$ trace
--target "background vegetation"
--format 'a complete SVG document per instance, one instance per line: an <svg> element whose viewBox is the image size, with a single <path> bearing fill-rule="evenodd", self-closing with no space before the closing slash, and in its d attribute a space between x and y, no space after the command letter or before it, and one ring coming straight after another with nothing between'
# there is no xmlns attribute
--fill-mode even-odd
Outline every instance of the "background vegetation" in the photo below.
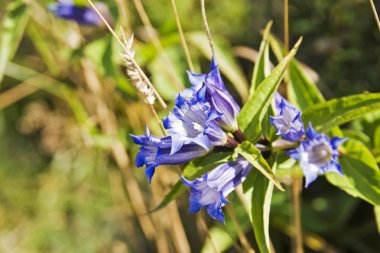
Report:
<svg viewBox="0 0 380 253"><path fill-rule="evenodd" d="M0 29L2 60L9 54L0 88L0 252L190 252L213 252L213 241L218 248L233 252L244 251L244 238L248 238L252 248L256 248L247 214L235 195L229 197L235 205L229 212L226 226L213 221L203 215L188 215L188 195L183 195L167 207L150 215L144 215L157 206L178 178L178 169L161 167L157 177L149 186L142 169L136 169L133 160L138 148L130 143L129 133L142 134L146 123L158 134L159 129L150 109L142 101L124 76L119 48L104 27L83 27L73 22L55 18L46 7L52 1L24 1L26 5L7 15L10 4L23 1L0 0L0 18L13 29ZM380 37L368 0L309 1L295 0L289 3L291 45L301 35L305 38L296 57L313 69L310 73L326 98L365 92L380 92ZM373 208L362 200L353 197L327 183L323 176L302 193L302 219L306 252L378 252L380 244ZM152 41L149 28L143 23L133 0L106 1L113 15L116 31L121 24L128 35L135 33L136 60L142 65L165 99L171 104L177 91L187 85L185 72L187 66L169 1L143 0L143 4L162 46ZM213 36L233 70L222 69L230 90L238 98L239 92L228 77L237 73L244 83L251 78L255 53L262 38L260 32L269 20L274 20L272 31L279 39L283 37L282 1L246 0L206 0L210 26ZM195 67L198 72L208 70L208 45L203 30L199 1L176 1ZM276 252L290 252L291 218L292 209L289 190L284 193L275 191L271 209L271 237ZM364 119L353 122L350 127L364 132L358 137L367 142L380 164L380 140L375 138L380 121L378 115L369 115ZM281 179L284 185L289 185L289 176L285 173ZM240 225L234 224L235 217Z"/></svg>

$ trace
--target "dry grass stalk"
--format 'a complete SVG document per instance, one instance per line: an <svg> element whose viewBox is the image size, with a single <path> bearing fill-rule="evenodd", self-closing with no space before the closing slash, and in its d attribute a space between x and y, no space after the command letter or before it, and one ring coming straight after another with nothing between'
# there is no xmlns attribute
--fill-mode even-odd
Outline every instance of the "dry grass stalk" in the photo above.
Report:
<svg viewBox="0 0 380 253"><path fill-rule="evenodd" d="M122 33L122 39L123 37L125 47L128 52L122 55L126 69L126 73L132 85L135 86L138 91L143 94L144 98L144 102L148 104L149 105L153 105L156 99L154 93L153 89L143 80L139 72L136 68L132 61L132 60L134 56L135 52L132 48L133 40L133 35L128 39L127 40L124 34L122 29L121 31Z"/></svg>
<svg viewBox="0 0 380 253"><path fill-rule="evenodd" d="M371 7L376 21L379 31L380 31L380 23L379 16L378 16L376 8L374 3L373 0L370 0Z"/></svg>
<svg viewBox="0 0 380 253"><path fill-rule="evenodd" d="M162 61L168 66L164 69L167 73L177 90L180 91L184 88L181 81L177 75L173 64L166 52L165 52L161 43L150 20L148 15L146 12L141 0L133 0L134 5L148 35L150 40L152 41L153 45L160 54L162 57Z"/></svg>
<svg viewBox="0 0 380 253"><path fill-rule="evenodd" d="M176 20L176 23L180 37L182 46L185 54L190 71L194 72L194 68L193 65L189 51L186 41L183 31L180 21L177 8L176 5L175 0L171 0L172 9Z"/></svg>
<svg viewBox="0 0 380 253"><path fill-rule="evenodd" d="M207 36L212 53L213 56L215 56L214 47L213 47L211 34L208 23L207 18L205 6L205 0L200 0L201 8L201 12L204 26Z"/></svg>
<svg viewBox="0 0 380 253"><path fill-rule="evenodd" d="M144 81L152 90L157 99L163 108L166 109L167 107L166 103L165 103L148 78L134 59L134 57L130 55L129 56L130 61L134 66L134 67L138 72L140 76ZM124 50L127 55L129 54L129 51L112 28L108 23L107 21L102 15L96 7L91 0L88 0L89 3L95 11L99 16L107 28L115 38Z"/></svg>

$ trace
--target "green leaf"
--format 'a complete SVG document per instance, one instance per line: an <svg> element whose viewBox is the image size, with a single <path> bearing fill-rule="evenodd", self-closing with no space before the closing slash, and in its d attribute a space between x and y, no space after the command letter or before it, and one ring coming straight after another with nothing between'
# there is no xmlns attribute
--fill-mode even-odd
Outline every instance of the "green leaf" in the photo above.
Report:
<svg viewBox="0 0 380 253"><path fill-rule="evenodd" d="M243 132L248 140L252 140L256 138L259 134L257 127L260 123L264 117L272 101L274 94L278 87L284 75L284 73L290 60L294 57L302 40L302 38L297 41L294 47L289 53L276 67L271 73L265 80L261 82L257 89L252 95L242 109L238 116L238 121L239 127Z"/></svg>
<svg viewBox="0 0 380 253"><path fill-rule="evenodd" d="M253 167L260 171L261 173L276 185L276 187L282 191L284 191L283 187L281 185L276 177L272 171L272 170L265 159L263 157L259 149L257 149L254 145L247 141L245 141L239 145L235 150L236 153L239 154L244 157L247 161L251 163Z"/></svg>
<svg viewBox="0 0 380 253"><path fill-rule="evenodd" d="M314 83L310 79L306 73L300 62L295 59L292 59L289 65L290 78L288 88L288 100L295 104L302 110L314 104L324 102L325 100L322 94ZM280 61L283 59L285 50L283 44L276 38L272 35L270 35L270 45L277 59Z"/></svg>
<svg viewBox="0 0 380 253"><path fill-rule="evenodd" d="M257 59L254 66L252 80L251 79L250 95L252 95L254 91L257 87L270 73L269 47L268 37L270 32L270 28L271 28L273 22L271 20L266 26L263 35L263 39L260 45L260 49L259 50Z"/></svg>
<svg viewBox="0 0 380 253"><path fill-rule="evenodd" d="M218 64L220 70L234 86L243 101L246 101L248 97L248 84L243 73L234 59L232 51L230 47L222 46L221 43L215 40L214 47L216 60ZM187 39L190 44L201 51L201 53L211 60L212 56L207 37L203 32L194 32L187 34Z"/></svg>
<svg viewBox="0 0 380 253"><path fill-rule="evenodd" d="M307 108L304 112L302 116L304 123L312 122L314 128L318 131L322 130L325 132L332 128L353 120L358 118L368 113L373 112L380 109L380 93L375 93L371 94L366 94L354 95L341 98L333 99L325 103L315 105Z"/></svg>
<svg viewBox="0 0 380 253"><path fill-rule="evenodd" d="M22 1L12 1L6 8L5 17L4 15L2 26L2 31L0 39L0 83L3 77L7 62L12 58L17 50L19 44L25 29L27 22L29 16L27 12L28 10L27 5Z"/></svg>
<svg viewBox="0 0 380 253"><path fill-rule="evenodd" d="M270 34L270 29L272 25L272 20L266 26L263 35L263 39L260 45L260 49L259 50L257 59L254 67L252 81L251 79L250 95L252 95L259 84L266 78L270 75L271 68L271 64L269 58L269 43L268 39ZM270 123L269 116L274 114L271 106L265 115L261 125L261 128L264 135L270 141L276 138L275 132L276 133L275 129Z"/></svg>
<svg viewBox="0 0 380 253"><path fill-rule="evenodd" d="M315 84L311 81L302 68L299 62L294 59L291 62L289 66L290 72L290 84L288 87L289 100L295 103L302 110L317 103L321 103L326 101L320 91Z"/></svg>
<svg viewBox="0 0 380 253"><path fill-rule="evenodd" d="M206 156L196 159L188 164L183 171L182 174L186 179L192 180L215 168L216 167L221 164L227 162L231 160L232 154L229 152L213 152ZM163 208L169 204L173 200L184 193L186 191L187 187L183 185L182 181L180 178L164 198L159 205L149 212L154 212L159 210Z"/></svg>
<svg viewBox="0 0 380 253"><path fill-rule="evenodd" d="M254 188L252 193L251 202L251 209L252 223L257 244L259 248L261 253L269 253L270 251L269 224L270 205L272 197L273 189L273 183L261 174L257 173L257 171L254 171L257 175L255 179ZM274 173L276 169L276 162L272 167Z"/></svg>
<svg viewBox="0 0 380 253"><path fill-rule="evenodd" d="M60 62L58 60L52 52L54 49L51 42L45 39L42 32L40 31L42 30L33 23L28 26L27 32L29 37L38 51L42 58L45 62L46 66L49 70L49 71L53 76L57 76L60 72L62 67L58 62Z"/></svg>
<svg viewBox="0 0 380 253"><path fill-rule="evenodd" d="M380 172L375 159L369 150L361 142L354 140L348 140L345 145L345 151L341 157L340 162L344 175L340 175L336 173L328 173L326 176L330 183L331 183L345 191L349 194L355 197L359 197L374 205L380 205Z"/></svg>

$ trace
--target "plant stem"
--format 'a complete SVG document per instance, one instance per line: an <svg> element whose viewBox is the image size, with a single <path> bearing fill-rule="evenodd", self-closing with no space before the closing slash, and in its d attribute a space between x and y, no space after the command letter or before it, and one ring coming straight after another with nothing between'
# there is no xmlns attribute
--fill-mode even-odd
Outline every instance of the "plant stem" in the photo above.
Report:
<svg viewBox="0 0 380 253"><path fill-rule="evenodd" d="M173 11L175 17L178 30L180 36L181 42L186 58L189 68L191 72L194 72L194 69L190 54L188 48L184 34L182 28L179 17L176 5L175 0L171 0L172 7Z"/></svg>
<svg viewBox="0 0 380 253"><path fill-rule="evenodd" d="M284 11L283 15L284 21L283 19L284 27L284 39L285 55L287 55L289 51L289 15L288 0L284 0ZM290 80L290 76L289 67L287 67L285 74L287 78L285 78L284 84L284 88L283 95L287 100L288 98L288 83Z"/></svg>
<svg viewBox="0 0 380 253"><path fill-rule="evenodd" d="M292 180L293 178L292 187L292 194L293 216L293 227L294 225L292 248L292 252L297 253L303 253L303 245L301 217L301 209L300 202L302 187L302 181L295 171L293 171Z"/></svg>
<svg viewBox="0 0 380 253"><path fill-rule="evenodd" d="M213 56L215 56L214 49L212 42L211 34L207 20L205 5L205 0L200 0L201 4L201 12L203 20L204 27L206 32L209 43L212 53Z"/></svg>
<svg viewBox="0 0 380 253"><path fill-rule="evenodd" d="M284 0L284 14L283 12L284 18L284 41L286 55L289 51L289 13L288 4L288 0Z"/></svg>
<svg viewBox="0 0 380 253"><path fill-rule="evenodd" d="M380 32L380 21L377 13L376 8L374 4L373 0L369 0L371 5L374 16L379 30Z"/></svg>
<svg viewBox="0 0 380 253"><path fill-rule="evenodd" d="M235 227L240 241L243 247L245 252L250 253L255 253L244 233L236 217L236 214L234 210L232 205L228 205L227 207L226 205L226 210L230 217L232 222L233 223Z"/></svg>
<svg viewBox="0 0 380 253"><path fill-rule="evenodd" d="M164 109L168 108L167 107L166 103L164 101L148 78L137 63L129 52L129 51L120 39L115 32L108 23L107 21L92 2L93 1L89 0L88 1L92 7L102 20L106 26L107 28L115 38L120 45L121 45L125 52L131 60L131 61L136 68L139 72L141 76L144 80L150 87L153 91L159 102Z"/></svg>
<svg viewBox="0 0 380 253"><path fill-rule="evenodd" d="M301 184L302 182L301 178L293 171L292 177L293 181L292 186L292 199L293 215L292 219L293 219L294 232L292 236L292 253L303 253L302 231L301 218L301 212L300 199L302 188ZM289 7L288 0L284 0L284 34L285 54L289 53ZM285 87L284 92L285 98L287 98L288 92L288 83L285 82ZM290 73L288 67L286 71L286 74L288 78L288 82L290 82Z"/></svg>
<svg viewBox="0 0 380 253"><path fill-rule="evenodd" d="M196 220L197 224L200 228L202 230L206 233L207 237L209 240L214 252L216 253L220 253L220 251L218 249L217 244L214 239L211 235L208 228L206 222L205 224L204 218L201 211L196 216Z"/></svg>
<svg viewBox="0 0 380 253"><path fill-rule="evenodd" d="M133 0L135 6L139 16L142 21L145 28L149 37L157 51L161 53L162 57L162 59L167 65L165 69L172 80L173 84L180 92L183 88L182 83L181 81L176 74L173 64L167 54L164 50L162 45L157 35L153 26L150 21L148 14L146 12L141 0Z"/></svg>

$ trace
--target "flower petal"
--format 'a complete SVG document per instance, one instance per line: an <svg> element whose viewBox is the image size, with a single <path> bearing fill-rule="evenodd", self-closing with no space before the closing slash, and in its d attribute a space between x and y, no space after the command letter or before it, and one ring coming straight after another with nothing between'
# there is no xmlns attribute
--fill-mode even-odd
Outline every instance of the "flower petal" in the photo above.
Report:
<svg viewBox="0 0 380 253"><path fill-rule="evenodd" d="M190 203L189 213L197 212L201 207L205 208L210 216L217 220L224 222L224 216L221 208L228 202L225 197L235 189L239 184L243 182L250 171L251 171L252 167L249 162L242 158L238 158L236 161L225 163L218 166L216 168L193 181L186 180L185 178L182 178L183 184L191 188L189 201Z"/></svg>

